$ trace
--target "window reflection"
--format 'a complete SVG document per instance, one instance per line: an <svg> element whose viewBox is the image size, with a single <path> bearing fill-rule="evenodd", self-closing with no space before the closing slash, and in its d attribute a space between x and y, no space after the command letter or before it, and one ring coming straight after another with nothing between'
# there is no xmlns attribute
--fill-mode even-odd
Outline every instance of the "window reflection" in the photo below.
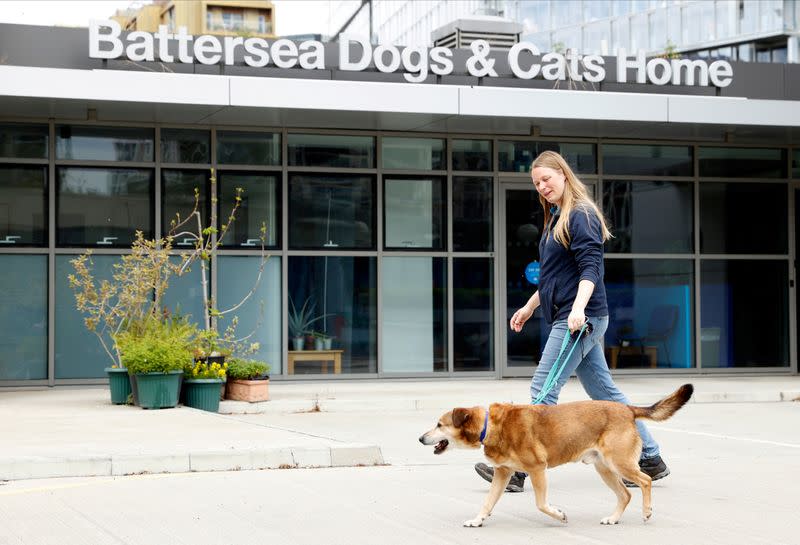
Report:
<svg viewBox="0 0 800 545"><path fill-rule="evenodd" d="M789 366L789 322L788 261L720 260L702 260L701 265L701 286L700 303L701 317L700 338L701 350L700 355L702 367L740 367ZM754 279L757 279L758 288L754 290Z"/></svg>
<svg viewBox="0 0 800 545"><path fill-rule="evenodd" d="M382 366L384 372L438 372L447 371L447 320L446 259L426 257L387 257L383 258L382 281L382 325L383 331Z"/></svg>
<svg viewBox="0 0 800 545"><path fill-rule="evenodd" d="M149 128L119 127L92 127L63 125L56 127L56 159L149 162L154 161L154 130Z"/></svg>
<svg viewBox="0 0 800 545"><path fill-rule="evenodd" d="M47 188L47 168L43 166L20 167L0 166L0 249L18 246L42 246L47 244L47 220L46 216Z"/></svg>
<svg viewBox="0 0 800 545"><path fill-rule="evenodd" d="M606 356L610 369L630 367L639 368L694 368L693 350L693 266L691 260L608 259L605 263L605 283L608 301L610 322L605 336Z"/></svg>
<svg viewBox="0 0 800 545"><path fill-rule="evenodd" d="M291 248L342 249L371 249L375 247L374 228L374 179L370 176L335 176L295 174L289 178L289 243Z"/></svg>
<svg viewBox="0 0 800 545"><path fill-rule="evenodd" d="M690 182L642 181L604 181L604 195L603 202L604 212L611 224L614 237L606 243L607 252L637 252L690 253L693 247L693 186ZM660 217L660 221L653 221L653 217ZM669 229L664 229L665 224L670 225Z"/></svg>
<svg viewBox="0 0 800 545"><path fill-rule="evenodd" d="M58 169L57 206L57 241L59 245L99 247L129 246L134 239L136 230L143 230L145 238L153 237L153 204L154 172L147 169L110 169L69 167Z"/></svg>
<svg viewBox="0 0 800 545"><path fill-rule="evenodd" d="M376 373L377 317L376 274L375 257L341 257L337 256L305 257L289 256L288 274L290 337L301 339L298 344L291 338L287 374L333 374ZM295 320L303 325L299 331L294 332L291 323Z"/></svg>

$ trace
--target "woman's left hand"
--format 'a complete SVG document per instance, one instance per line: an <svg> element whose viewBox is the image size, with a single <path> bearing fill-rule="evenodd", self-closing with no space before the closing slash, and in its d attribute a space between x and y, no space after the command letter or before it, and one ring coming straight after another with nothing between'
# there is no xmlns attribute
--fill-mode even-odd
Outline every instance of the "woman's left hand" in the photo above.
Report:
<svg viewBox="0 0 800 545"><path fill-rule="evenodd" d="M587 319L584 313L584 309L573 307L568 317L568 327L571 333L579 330L583 326Z"/></svg>

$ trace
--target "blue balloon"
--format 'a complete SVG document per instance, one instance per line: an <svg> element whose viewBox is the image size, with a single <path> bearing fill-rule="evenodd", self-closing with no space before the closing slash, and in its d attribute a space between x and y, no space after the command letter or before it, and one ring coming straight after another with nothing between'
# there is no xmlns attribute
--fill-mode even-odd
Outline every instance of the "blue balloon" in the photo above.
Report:
<svg viewBox="0 0 800 545"><path fill-rule="evenodd" d="M540 265L538 261L535 261L528 264L525 269L525 277L531 284L538 285L539 283Z"/></svg>

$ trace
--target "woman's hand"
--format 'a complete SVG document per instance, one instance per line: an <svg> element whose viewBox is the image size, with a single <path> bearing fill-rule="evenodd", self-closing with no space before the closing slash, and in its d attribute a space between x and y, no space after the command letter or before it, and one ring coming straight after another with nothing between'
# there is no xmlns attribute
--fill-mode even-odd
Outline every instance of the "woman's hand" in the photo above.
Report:
<svg viewBox="0 0 800 545"><path fill-rule="evenodd" d="M523 326L531 316L533 314L533 310L532 310L526 305L516 311L510 320L509 324L511 329L517 333L521 331Z"/></svg>
<svg viewBox="0 0 800 545"><path fill-rule="evenodd" d="M579 330L583 326L587 319L584 312L584 308L574 306L573 307L567 319L570 332L574 332Z"/></svg>

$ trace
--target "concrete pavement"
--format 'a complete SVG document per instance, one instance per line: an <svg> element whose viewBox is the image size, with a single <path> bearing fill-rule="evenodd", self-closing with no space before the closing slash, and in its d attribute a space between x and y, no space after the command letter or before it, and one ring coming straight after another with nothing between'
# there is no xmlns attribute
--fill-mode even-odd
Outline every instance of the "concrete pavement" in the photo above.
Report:
<svg viewBox="0 0 800 545"><path fill-rule="evenodd" d="M456 406L485 405L494 401L528 403L528 379L501 380L273 382L270 402L247 405L235 402L223 402L220 410L230 414L213 414L182 407L151 412L134 407L110 405L106 387L0 391L0 422L5 423L0 438L0 480L258 469L285 467L323 467L385 464L384 450L392 447L360 432L357 413L391 413L396 426L397 414L423 432L430 415ZM650 404L689 380L696 385L694 403L749 402L776 402L800 399L800 377L619 377L617 383L635 404ZM571 379L562 393L562 402L586 398L576 379ZM309 422L327 422L323 428L307 427ZM312 419L301 416L315 414L320 417Z"/></svg>
<svg viewBox="0 0 800 545"><path fill-rule="evenodd" d="M654 516L647 524L641 521L641 495L637 490L619 525L610 527L598 524L613 509L614 497L591 467L571 463L548 472L548 500L568 513L568 525L558 523L536 510L529 482L523 494L505 494L482 529L462 528L462 521L474 517L489 489L471 467L483 458L478 450L451 450L438 457L416 438L435 423L441 409L344 411L205 416L225 422L290 430L300 434L379 444L386 464L378 466L256 471L224 471L10 481L0 485L0 545L84 545L262 545L266 543L278 545L406 545L413 542L429 545L528 545L532 543L567 545L673 545L682 543L709 545L797 545L800 534L795 485L800 471L800 402L743 403L690 403L670 420L650 426L673 473L653 486Z"/></svg>

